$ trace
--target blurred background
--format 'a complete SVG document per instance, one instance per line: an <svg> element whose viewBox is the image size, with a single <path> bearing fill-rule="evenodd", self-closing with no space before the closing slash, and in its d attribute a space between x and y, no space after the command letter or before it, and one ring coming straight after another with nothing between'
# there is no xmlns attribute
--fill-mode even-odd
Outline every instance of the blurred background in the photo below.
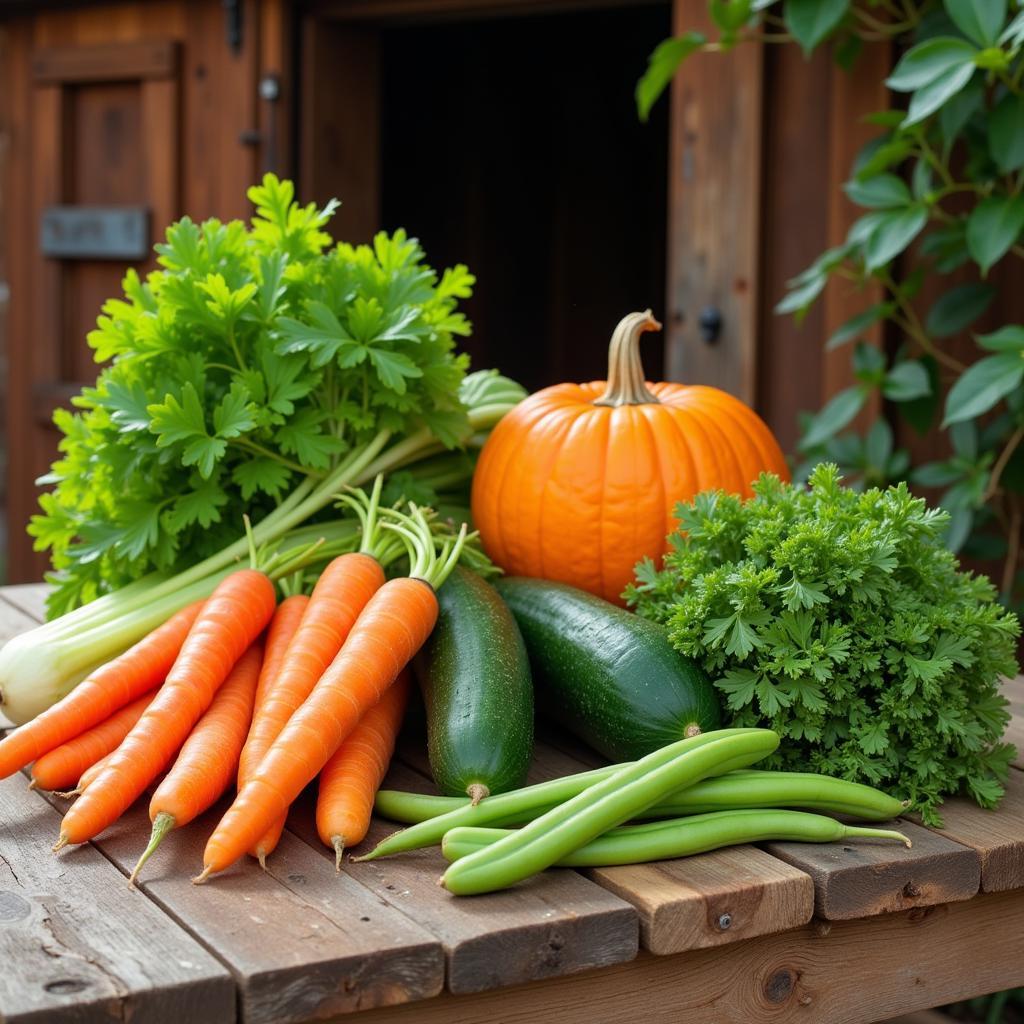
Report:
<svg viewBox="0 0 1024 1024"><path fill-rule="evenodd" d="M825 58L808 65L798 53L738 53L729 62L700 59L641 125L632 92L653 48L679 23L705 19L704 1L611 3L606 0L335 0L318 4L270 0L159 0L113 3L0 2L0 336L3 340L5 579L37 580L46 564L22 532L57 444L51 412L96 376L85 338L104 300L117 294L125 265L151 268L150 246L177 215L245 217L245 188L267 169L294 176L303 200L343 200L331 231L347 241L367 240L377 228L403 226L421 239L435 267L465 261L480 279L468 311L477 328L469 345L475 366L497 365L529 386L603 376L606 338L625 311L651 306L667 325L645 354L649 375L719 384L758 406L785 443L795 438L797 408L813 408L833 382L819 346L803 343L821 324L800 331L770 313L786 279L845 227L826 180L841 173L855 139L828 137L829 104L855 101L830 89L835 75Z"/></svg>
<svg viewBox="0 0 1024 1024"><path fill-rule="evenodd" d="M603 377L607 338L624 312L651 306L666 327L644 352L649 377L718 385L755 406L793 457L846 455L867 482L884 482L949 451L949 437L895 413L884 387L865 387L851 430L877 425L874 446L799 452L801 420L863 377L846 351L828 351L822 342L877 296L877 287L829 286L801 322L774 312L790 278L843 239L859 212L841 188L860 149L879 132L864 116L899 103L883 82L908 39L864 31L853 62L828 41L807 57L798 45L743 44L728 54L700 53L683 64L646 124L637 115L633 89L657 43L674 32L714 29L705 0L161 0L109 3L0 0L0 351L4 405L4 579L37 580L46 566L22 531L57 445L51 415L96 375L85 338L105 298L117 295L125 266L152 269L152 245L175 217L245 217L245 188L268 169L294 178L303 201L343 200L332 234L353 243L401 225L420 238L433 266L465 261L479 278L468 311L477 329L468 344L475 366L495 365L528 386ZM1002 263L989 273L986 304L972 330L992 329L1009 321L1022 298ZM857 331L861 344L893 359L904 340L891 322L876 321ZM974 342L964 328L946 344L965 364L977 357ZM914 301L927 307L948 284L927 280Z"/></svg>

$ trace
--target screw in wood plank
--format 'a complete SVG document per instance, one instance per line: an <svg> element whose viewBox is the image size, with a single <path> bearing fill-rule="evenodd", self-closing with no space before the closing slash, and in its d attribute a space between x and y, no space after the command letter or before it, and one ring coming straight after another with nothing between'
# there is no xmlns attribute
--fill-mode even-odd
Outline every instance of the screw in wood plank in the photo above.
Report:
<svg viewBox="0 0 1024 1024"><path fill-rule="evenodd" d="M719 916L717 924L718 928L723 931L730 929L732 922L732 916L728 913L724 913Z"/></svg>

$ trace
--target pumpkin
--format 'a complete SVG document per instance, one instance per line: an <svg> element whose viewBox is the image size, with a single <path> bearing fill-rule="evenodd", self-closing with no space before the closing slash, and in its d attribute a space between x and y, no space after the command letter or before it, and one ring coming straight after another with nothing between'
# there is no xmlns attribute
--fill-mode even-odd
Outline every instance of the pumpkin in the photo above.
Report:
<svg viewBox="0 0 1024 1024"><path fill-rule="evenodd" d="M622 605L621 592L633 578L635 564L647 555L659 561L666 549L666 536L675 529L674 506L705 489L721 489L749 497L752 483L763 470L789 479L781 449L765 423L740 400L714 387L645 382L639 351L640 335L662 327L648 311L625 316L610 339L608 382L554 385L528 396L499 422L484 445L474 475L471 512L486 552L505 572L565 582Z"/></svg>

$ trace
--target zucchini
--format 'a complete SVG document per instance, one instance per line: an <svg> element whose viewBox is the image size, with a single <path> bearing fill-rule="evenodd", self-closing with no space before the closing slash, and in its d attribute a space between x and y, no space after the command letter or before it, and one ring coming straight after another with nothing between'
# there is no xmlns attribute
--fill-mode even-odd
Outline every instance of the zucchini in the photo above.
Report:
<svg viewBox="0 0 1024 1024"><path fill-rule="evenodd" d="M635 760L686 736L720 727L720 707L714 687L699 665L675 651L662 627L581 590L559 583L520 576L498 580L495 585L517 620L529 653L538 704L547 714L612 761Z"/></svg>
<svg viewBox="0 0 1024 1024"><path fill-rule="evenodd" d="M524 783L533 748L533 693L528 656L515 620L492 586L478 575L459 566L438 591L439 621L415 665L426 708L429 761L434 778L441 791L448 795L468 795L476 802L488 795L520 787Z"/></svg>

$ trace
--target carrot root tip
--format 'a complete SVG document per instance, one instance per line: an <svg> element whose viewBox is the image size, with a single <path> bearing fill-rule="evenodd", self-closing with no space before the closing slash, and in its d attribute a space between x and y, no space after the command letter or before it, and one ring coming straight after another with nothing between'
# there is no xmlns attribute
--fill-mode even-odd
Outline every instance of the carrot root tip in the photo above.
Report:
<svg viewBox="0 0 1024 1024"><path fill-rule="evenodd" d="M266 852L261 846L257 851L257 858L260 866L263 871L267 871L266 862Z"/></svg>
<svg viewBox="0 0 1024 1024"><path fill-rule="evenodd" d="M52 848L52 852L56 853L68 845L70 841L68 836L64 832L61 832L57 841Z"/></svg>
<svg viewBox="0 0 1024 1024"><path fill-rule="evenodd" d="M205 884L209 877L213 871L212 867L208 865L205 865L201 873L191 879L192 884L198 885Z"/></svg>
<svg viewBox="0 0 1024 1024"><path fill-rule="evenodd" d="M53 791L54 796L64 799L72 799L81 794L82 790L77 788L69 791Z"/></svg>
<svg viewBox="0 0 1024 1024"><path fill-rule="evenodd" d="M490 790L485 784L479 783L473 783L466 787L466 793L471 799L471 806L475 807L484 799L490 795Z"/></svg>
<svg viewBox="0 0 1024 1024"><path fill-rule="evenodd" d="M335 864L336 872L340 873L344 848L344 837L338 835L332 836L332 843L335 853Z"/></svg>
<svg viewBox="0 0 1024 1024"><path fill-rule="evenodd" d="M40 788L38 783L36 779L32 778L29 783L28 788L29 791L33 791Z"/></svg>

